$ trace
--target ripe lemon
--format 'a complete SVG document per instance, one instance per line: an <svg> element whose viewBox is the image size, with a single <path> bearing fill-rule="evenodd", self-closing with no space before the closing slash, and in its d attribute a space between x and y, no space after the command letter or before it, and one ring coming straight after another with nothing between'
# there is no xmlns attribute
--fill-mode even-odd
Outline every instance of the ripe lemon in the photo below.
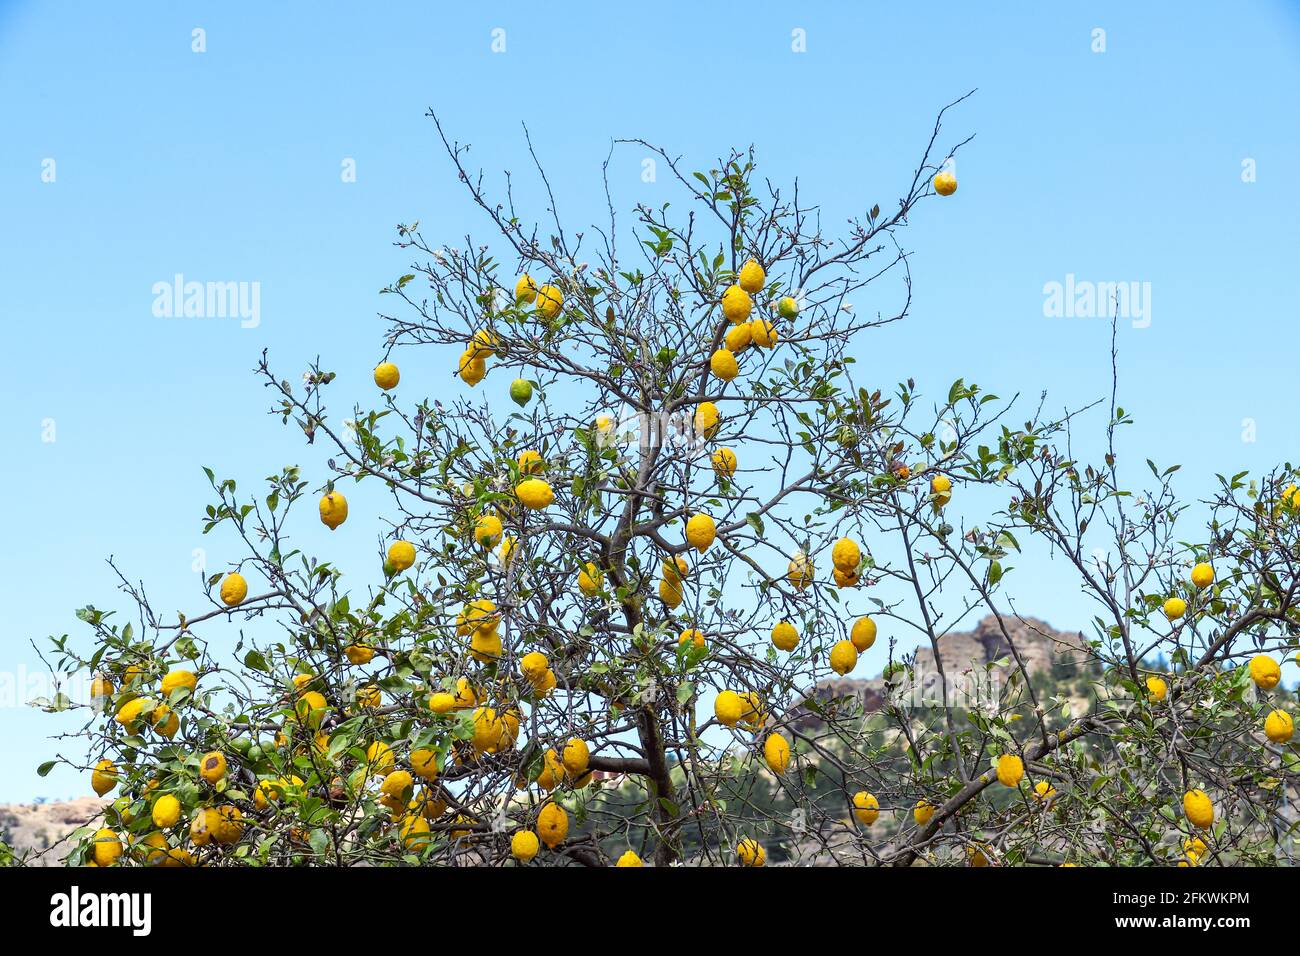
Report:
<svg viewBox="0 0 1300 956"><path fill-rule="evenodd" d="M787 571L787 578L796 589L801 591L812 581L814 573L814 566L806 554L800 549L789 563Z"/></svg>
<svg viewBox="0 0 1300 956"><path fill-rule="evenodd" d="M722 381L729 382L736 378L739 372L737 362L733 353L727 349L721 348L713 353L710 360L710 368L713 375Z"/></svg>
<svg viewBox="0 0 1300 956"><path fill-rule="evenodd" d="M416 550L413 544L404 540L397 540L390 545L387 554L388 562L395 572L400 573L412 567L416 558Z"/></svg>
<svg viewBox="0 0 1300 956"><path fill-rule="evenodd" d="M117 785L119 778L116 766L111 759L104 758L97 762L91 774L92 787L98 796L103 796L110 791Z"/></svg>
<svg viewBox="0 0 1300 956"><path fill-rule="evenodd" d="M160 797L154 803L151 814L154 825L161 829L168 829L176 825L180 818L181 808L179 801L175 796L168 794Z"/></svg>
<svg viewBox="0 0 1300 956"><path fill-rule="evenodd" d="M733 324L738 324L747 320L752 310L753 304L751 297L745 290L738 285L732 285L725 290L721 299L723 312L727 320Z"/></svg>
<svg viewBox="0 0 1300 956"><path fill-rule="evenodd" d="M685 557L679 554L662 560L661 568L664 579L678 583L685 579L689 572L689 565Z"/></svg>
<svg viewBox="0 0 1300 956"><path fill-rule="evenodd" d="M545 470L545 463L537 450L526 450L518 456L517 463L521 475L534 475L539 474Z"/></svg>
<svg viewBox="0 0 1300 956"><path fill-rule="evenodd" d="M376 366L373 373L375 384L383 390L390 390L398 384L400 379L400 373L398 367L390 362L383 362Z"/></svg>
<svg viewBox="0 0 1300 956"><path fill-rule="evenodd" d="M1163 607L1163 611L1166 616L1171 622L1180 618L1186 613L1186 603L1183 599L1176 597L1171 597L1164 602Z"/></svg>
<svg viewBox="0 0 1300 956"><path fill-rule="evenodd" d="M538 292L538 288L535 282L527 273L523 273L518 280L515 287L515 298L517 304L533 304L537 298Z"/></svg>
<svg viewBox="0 0 1300 956"><path fill-rule="evenodd" d="M779 650L787 652L792 651L796 646L799 640L798 632L793 625L786 621L782 621L773 627L771 634L771 643Z"/></svg>
<svg viewBox="0 0 1300 956"><path fill-rule="evenodd" d="M410 801L414 788L414 778L410 772L403 770L394 770L386 775L380 785L380 802L392 808L405 808Z"/></svg>
<svg viewBox="0 0 1300 956"><path fill-rule="evenodd" d="M344 522L348 515L348 504L346 499L342 494L335 492L329 492L321 498L319 504L319 512L322 523L334 530Z"/></svg>
<svg viewBox="0 0 1300 956"><path fill-rule="evenodd" d="M716 526L710 515L703 513L697 513L688 520L685 531L686 541L699 552L703 553L709 548L716 538Z"/></svg>
<svg viewBox="0 0 1300 956"><path fill-rule="evenodd" d="M521 862L526 863L534 859L539 851L540 843L537 834L530 830L520 830L513 835L511 841L511 853L513 857Z"/></svg>
<svg viewBox="0 0 1300 956"><path fill-rule="evenodd" d="M727 350L734 354L739 354L752 343L752 330L748 322L731 326L725 334L725 343Z"/></svg>
<svg viewBox="0 0 1300 956"><path fill-rule="evenodd" d="M739 842L736 852L738 860L743 866L752 867L761 867L765 864L766 856L765 851L761 844L752 838L744 838Z"/></svg>
<svg viewBox="0 0 1300 956"><path fill-rule="evenodd" d="M1264 731L1269 740L1275 743L1283 743L1289 741L1293 735L1293 720L1289 713L1280 709L1275 709L1268 714L1264 723Z"/></svg>
<svg viewBox="0 0 1300 956"><path fill-rule="evenodd" d="M856 542L846 537L837 540L832 549L832 562L835 568L848 572L856 570L861 560L861 553L860 548Z"/></svg>
<svg viewBox="0 0 1300 956"><path fill-rule="evenodd" d="M1213 824L1215 812L1213 804L1209 796L1203 790L1193 789L1185 793L1183 800L1184 812L1191 824L1201 829L1209 829Z"/></svg>
<svg viewBox="0 0 1300 956"><path fill-rule="evenodd" d="M115 690L113 683L103 675L97 674L91 682L90 694L92 701L102 706L103 702L114 694Z"/></svg>
<svg viewBox="0 0 1300 956"><path fill-rule="evenodd" d="M716 405L712 402L705 401L699 404L696 409L693 420L693 426L696 432L707 438L713 437L717 432L720 426L720 415Z"/></svg>
<svg viewBox="0 0 1300 956"><path fill-rule="evenodd" d="M913 815L915 823L919 826L923 826L929 823L936 811L936 807L923 798L918 800L913 810Z"/></svg>
<svg viewBox="0 0 1300 956"><path fill-rule="evenodd" d="M851 640L841 640L835 644L830 653L830 666L834 671L842 676L852 671L856 666L858 658L858 652Z"/></svg>
<svg viewBox="0 0 1300 956"><path fill-rule="evenodd" d="M856 587L860 580L859 575L855 572L846 573L837 568L832 568L832 576L837 588Z"/></svg>
<svg viewBox="0 0 1300 956"><path fill-rule="evenodd" d="M711 456L712 466L716 474L723 478L729 479L734 476L738 462L735 452L729 448L719 448Z"/></svg>
<svg viewBox="0 0 1300 956"><path fill-rule="evenodd" d="M246 581L239 573L229 573L222 581L220 591L220 599L228 606L233 607L242 603L247 596L248 588Z"/></svg>
<svg viewBox="0 0 1300 956"><path fill-rule="evenodd" d="M295 705L295 713L299 721L313 729L317 729L323 721L328 707L326 699L319 692L313 691L304 692Z"/></svg>
<svg viewBox="0 0 1300 956"><path fill-rule="evenodd" d="M138 731L142 718L153 710L156 705L154 701L148 698L134 698L121 707L114 718L128 733L133 734Z"/></svg>
<svg viewBox="0 0 1300 956"><path fill-rule="evenodd" d="M529 478L519 483L515 489L516 496L524 506L530 509L539 510L547 507L554 501L554 494L550 486L546 481L536 478Z"/></svg>
<svg viewBox="0 0 1300 956"><path fill-rule="evenodd" d="M681 605L684 597L680 582L664 579L659 582L658 591L660 598L669 609L675 609Z"/></svg>
<svg viewBox="0 0 1300 956"><path fill-rule="evenodd" d="M486 376L486 360L471 347L463 352L457 364L457 375L466 383L472 387L476 386Z"/></svg>
<svg viewBox="0 0 1300 956"><path fill-rule="evenodd" d="M520 671L529 681L535 683L543 677L549 666L548 660L545 654L535 651L524 655L520 662Z"/></svg>
<svg viewBox="0 0 1300 956"><path fill-rule="evenodd" d="M622 854L616 863L616 867L643 867L643 863L640 857L633 851L629 849Z"/></svg>
<svg viewBox="0 0 1300 956"><path fill-rule="evenodd" d="M503 531L502 521L496 515L485 514L478 517L475 524L474 536L476 543L485 548L489 549L499 544Z"/></svg>
<svg viewBox="0 0 1300 956"><path fill-rule="evenodd" d="M864 652L873 646L877 635L877 627L873 619L869 616L864 616L856 620L851 630L851 641L858 652Z"/></svg>
<svg viewBox="0 0 1300 956"><path fill-rule="evenodd" d="M200 774L203 779L214 784L219 781L225 776L227 769L227 760L220 751L213 751L206 754L200 761Z"/></svg>
<svg viewBox="0 0 1300 956"><path fill-rule="evenodd" d="M1046 801L1055 797L1057 792L1048 781L1041 781L1034 785L1034 796L1037 801Z"/></svg>
<svg viewBox="0 0 1300 956"><path fill-rule="evenodd" d="M354 665L364 665L369 663L375 657L375 649L367 645L354 643L345 647L344 653L349 662Z"/></svg>
<svg viewBox="0 0 1300 956"><path fill-rule="evenodd" d="M563 307L564 297L562 291L555 286L550 284L539 287L536 302L537 308L546 319L553 320L559 315Z"/></svg>
<svg viewBox="0 0 1300 956"><path fill-rule="evenodd" d="M951 480L946 476L941 474L934 476L931 480L930 485L932 493L936 495L945 495L949 493L951 489Z"/></svg>
<svg viewBox="0 0 1300 956"><path fill-rule="evenodd" d="M437 714L444 714L450 712L455 706L455 698L452 694L445 692L437 692L430 695L429 702L429 707L431 711Z"/></svg>
<svg viewBox="0 0 1300 956"><path fill-rule="evenodd" d="M568 830L568 820L567 813L558 805L553 802L548 802L540 811L537 822L537 828L540 838L548 847L553 849L566 838Z"/></svg>
<svg viewBox="0 0 1300 956"><path fill-rule="evenodd" d="M431 841L429 821L422 815L410 814L405 816L399 830L400 837L406 849L418 853L427 847Z"/></svg>
<svg viewBox="0 0 1300 956"><path fill-rule="evenodd" d="M488 663L501 657L503 648L500 636L493 628L477 628L472 635L470 645L472 655L479 663Z"/></svg>
<svg viewBox="0 0 1300 956"><path fill-rule="evenodd" d="M587 597L593 597L599 594L602 586L603 576L593 562L587 562L579 572L578 581L579 590Z"/></svg>
<svg viewBox="0 0 1300 956"><path fill-rule="evenodd" d="M761 265L755 259L750 258L743 265L739 273L738 284L746 293L753 294L758 292L762 289L765 282L765 273Z"/></svg>
<svg viewBox="0 0 1300 956"><path fill-rule="evenodd" d="M363 709L371 709L379 707L382 702L382 695L379 687L373 684L369 684L358 688L355 695L355 699L358 706Z"/></svg>
<svg viewBox="0 0 1300 956"><path fill-rule="evenodd" d="M951 196L957 189L957 181L955 176L952 172L944 170L938 173L933 180L933 185L936 192L942 196Z"/></svg>
<svg viewBox="0 0 1300 956"><path fill-rule="evenodd" d="M1203 589L1213 583L1214 579L1214 570L1211 564L1202 562L1195 565L1191 573L1191 581L1196 588Z"/></svg>
<svg viewBox="0 0 1300 956"><path fill-rule="evenodd" d="M750 322L752 343L759 347L770 349L776 345L779 339L779 333L769 320L757 319Z"/></svg>
<svg viewBox="0 0 1300 956"><path fill-rule="evenodd" d="M1146 678L1146 685L1149 695L1157 702L1164 700L1168 690L1166 682L1162 678L1153 675Z"/></svg>
<svg viewBox="0 0 1300 956"><path fill-rule="evenodd" d="M1252 679L1259 689L1271 690L1277 686L1280 680L1280 668L1277 662L1267 655L1257 655L1249 661L1249 672Z"/></svg>
<svg viewBox="0 0 1300 956"><path fill-rule="evenodd" d="M871 825L879 818L879 804L877 798L872 794L866 791L859 791L853 797L854 815L858 821L867 826Z"/></svg>
<svg viewBox="0 0 1300 956"><path fill-rule="evenodd" d="M571 738L562 750L561 761L566 771L573 780L579 778L586 772L590 757L588 745L581 738Z"/></svg>
<svg viewBox="0 0 1300 956"><path fill-rule="evenodd" d="M740 721L745 709L745 704L737 693L725 689L717 694L714 705L715 715L719 722L728 727L733 727Z"/></svg>
<svg viewBox="0 0 1300 956"><path fill-rule="evenodd" d="M96 831L93 846L93 858L96 865L102 867L110 866L117 862L122 855L123 850L121 842L116 833L112 829L103 828Z"/></svg>
<svg viewBox="0 0 1300 956"><path fill-rule="evenodd" d="M177 689L184 688L193 692L197 683L197 679L194 673L188 670L177 669L168 672L161 680L160 691L163 696L168 696Z"/></svg>
<svg viewBox="0 0 1300 956"><path fill-rule="evenodd" d="M706 642L705 635L699 629L685 629L679 635L678 646L690 644L698 648L702 648L706 646Z"/></svg>
<svg viewBox="0 0 1300 956"><path fill-rule="evenodd" d="M1023 776L1024 772L1023 760L1017 755L1011 754L1003 754L997 759L996 772L998 781L1003 785L1010 788L1017 788Z"/></svg>
<svg viewBox="0 0 1300 956"><path fill-rule="evenodd" d="M783 774L790 763L791 755L789 744L781 734L773 733L768 736L764 745L764 757L769 768L776 774Z"/></svg>
<svg viewBox="0 0 1300 956"><path fill-rule="evenodd" d="M365 753L367 774L371 776L386 776L393 770L395 763L395 757L389 745L381 741L374 741L367 748Z"/></svg>

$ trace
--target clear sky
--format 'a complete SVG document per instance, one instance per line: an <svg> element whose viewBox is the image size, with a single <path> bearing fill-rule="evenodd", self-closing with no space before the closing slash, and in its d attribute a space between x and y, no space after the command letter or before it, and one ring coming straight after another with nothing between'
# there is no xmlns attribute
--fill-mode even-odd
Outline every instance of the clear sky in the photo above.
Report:
<svg viewBox="0 0 1300 956"><path fill-rule="evenodd" d="M613 137L646 137L700 169L732 145L756 145L762 173L823 204L825 223L896 201L942 104L979 88L945 125L946 142L977 133L958 159L958 195L926 206L906 236L916 285L911 319L875 333L858 353L884 386L912 376L933 395L961 375L1003 395L1049 388L1052 407L1098 399L1107 389L1109 329L1103 319L1045 317L1044 284L1076 280L1150 283L1149 325L1120 327L1122 403L1138 417L1132 453L1184 464L1179 489L1191 499L1212 491L1214 475L1294 458L1297 435L1296 155L1300 155L1300 10L1289 2L916 5L876 2L614 3L45 3L0 1L0 368L4 468L0 470L0 677L12 688L0 708L0 802L88 793L86 780L62 768L39 780L34 768L59 748L45 737L72 724L13 704L13 684L42 669L28 641L89 632L72 615L77 606L128 607L105 560L109 555L166 610L200 605L194 548L219 568L227 542L200 536L205 464L248 485L293 461L324 477L317 453L265 413L270 399L250 373L263 348L283 375L297 375L314 356L345 376L333 398L337 412L364 398L380 345L380 288L405 271L407 256L391 247L394 224L419 219L426 237L451 244L485 229L450 172L425 111L433 106L488 171L526 169L525 121L571 225L581 228L600 214L599 171ZM179 273L193 280L260 283L260 322L157 318L152 288ZM1014 587L1019 607L1065 629L1086 626L1088 605L1047 568L1026 568ZM640 182L642 152L618 151L610 175L623 197L654 200L656 185ZM331 540L373 571L378 522L355 521ZM402 354L403 386L450 360ZM806 52L791 50L794 30L804 30Z"/></svg>

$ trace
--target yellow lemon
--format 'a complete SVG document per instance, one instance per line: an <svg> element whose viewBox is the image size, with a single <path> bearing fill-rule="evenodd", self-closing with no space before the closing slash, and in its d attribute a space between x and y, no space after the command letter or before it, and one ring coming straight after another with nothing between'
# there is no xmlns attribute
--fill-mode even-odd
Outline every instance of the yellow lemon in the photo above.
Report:
<svg viewBox="0 0 1300 956"><path fill-rule="evenodd" d="M745 709L745 704L737 693L725 689L717 694L714 705L715 715L719 722L726 726L733 727L740 721Z"/></svg>
<svg viewBox="0 0 1300 956"><path fill-rule="evenodd" d="M486 376L486 360L472 348L463 352L457 364L457 374L461 379L472 387L477 385Z"/></svg>
<svg viewBox="0 0 1300 956"><path fill-rule="evenodd" d="M1195 565L1191 573L1191 580L1194 586L1199 589L1203 589L1213 583L1214 579L1214 570L1211 564L1204 562Z"/></svg>
<svg viewBox="0 0 1300 956"><path fill-rule="evenodd" d="M738 285L732 285L724 291L721 302L724 315L729 322L736 324L746 321L752 311L753 303L749 294Z"/></svg>
<svg viewBox="0 0 1300 956"><path fill-rule="evenodd" d="M228 606L233 607L242 603L247 596L248 588L246 581L239 573L232 573L225 576L220 586L220 599Z"/></svg>
<svg viewBox="0 0 1300 956"><path fill-rule="evenodd" d="M554 494L549 484L544 479L530 478L519 483L515 489L516 495L522 504L529 509L538 510L548 507L554 501Z"/></svg>
<svg viewBox="0 0 1300 956"><path fill-rule="evenodd" d="M444 714L449 712L455 707L456 699L451 693L443 692L437 692L430 695L429 702L428 701L430 710L437 714Z"/></svg>
<svg viewBox="0 0 1300 956"><path fill-rule="evenodd" d="M1293 735L1293 721L1291 715L1284 710L1276 709L1267 714L1264 724L1264 731L1269 740L1275 743L1283 743L1289 741Z"/></svg>
<svg viewBox="0 0 1300 956"><path fill-rule="evenodd" d="M344 648L344 653L349 662L354 665L364 665L369 663L375 657L375 649L367 645L353 643Z"/></svg>
<svg viewBox="0 0 1300 956"><path fill-rule="evenodd" d="M1252 679L1259 688L1266 690L1270 690L1277 686L1280 680L1280 668L1276 661L1267 655L1257 655L1249 661L1249 672Z"/></svg>
<svg viewBox="0 0 1300 956"><path fill-rule="evenodd" d="M417 853L427 847L431 841L429 821L422 815L409 814L405 816L399 830L400 838L407 849Z"/></svg>
<svg viewBox="0 0 1300 956"><path fill-rule="evenodd" d="M549 666L547 656L540 652L534 651L525 655L520 661L520 671L529 681L535 683L542 679Z"/></svg>
<svg viewBox="0 0 1300 956"><path fill-rule="evenodd" d="M838 539L832 549L832 562L835 567L843 571L848 572L856 570L861 560L861 551L859 545L849 537Z"/></svg>
<svg viewBox="0 0 1300 956"><path fill-rule="evenodd" d="M872 794L866 791L859 791L853 797L854 815L858 821L867 826L871 825L879 818L879 804L877 798Z"/></svg>
<svg viewBox="0 0 1300 956"><path fill-rule="evenodd" d="M112 760L105 758L97 762L91 773L92 789L101 797L113 789L119 781L118 771Z"/></svg>
<svg viewBox="0 0 1300 956"><path fill-rule="evenodd" d="M203 756L200 762L200 776L210 783L216 783L225 777L227 769L227 760L220 751L212 751Z"/></svg>
<svg viewBox="0 0 1300 956"><path fill-rule="evenodd" d="M936 495L945 495L949 493L951 489L951 480L945 475L940 474L934 476L930 481L931 492Z"/></svg>
<svg viewBox="0 0 1300 956"><path fill-rule="evenodd" d="M379 707L382 703L382 694L378 686L371 684L360 687L356 692L355 699L358 706L363 709L371 709Z"/></svg>
<svg viewBox="0 0 1300 956"><path fill-rule="evenodd" d="M1186 613L1186 603L1183 599L1176 597L1171 597L1164 602L1163 609L1165 616L1172 621L1180 618Z"/></svg>
<svg viewBox="0 0 1300 956"><path fill-rule="evenodd" d="M806 554L800 549L789 563L787 571L787 577L791 584L798 590L803 590L812 581L815 568Z"/></svg>
<svg viewBox="0 0 1300 956"><path fill-rule="evenodd" d="M122 855L123 850L121 842L116 833L112 829L103 828L96 831L93 846L93 858L96 865L102 867L110 866L117 862Z"/></svg>
<svg viewBox="0 0 1300 956"><path fill-rule="evenodd" d="M1023 761L1018 755L1010 754L1004 754L998 757L996 769L997 778L1002 785L1011 788L1016 788L1023 777L1024 772Z"/></svg>
<svg viewBox="0 0 1300 956"><path fill-rule="evenodd" d="M716 527L712 517L704 513L697 513L688 520L685 531L686 541L699 552L703 553L709 548L716 538Z"/></svg>
<svg viewBox="0 0 1300 956"><path fill-rule="evenodd" d="M735 473L738 463L736 453L731 448L719 448L711 456L712 466L716 474L723 478L730 479Z"/></svg>
<svg viewBox="0 0 1300 956"><path fill-rule="evenodd" d="M183 688L193 692L197 683L196 675L192 671L177 669L168 672L161 681L160 689L162 696L169 697L173 691Z"/></svg>
<svg viewBox="0 0 1300 956"><path fill-rule="evenodd" d="M773 733L768 736L764 745L764 756L767 764L773 773L780 774L784 773L788 766L791 758L790 745L780 733Z"/></svg>
<svg viewBox="0 0 1300 956"><path fill-rule="evenodd" d="M661 568L664 579L679 584L689 574L689 565L684 556L679 554L661 561Z"/></svg>
<svg viewBox="0 0 1300 956"><path fill-rule="evenodd" d="M753 344L762 348L772 349L779 341L779 333L769 320L757 319L749 323L751 328L751 337Z"/></svg>
<svg viewBox="0 0 1300 956"><path fill-rule="evenodd" d="M367 773L371 776L387 776L394 768L395 758L389 745L381 741L374 741L367 748L365 755Z"/></svg>
<svg viewBox="0 0 1300 956"><path fill-rule="evenodd" d="M919 826L925 826L932 818L936 810L935 806L923 798L918 800L913 810L913 815L915 823Z"/></svg>
<svg viewBox="0 0 1300 956"><path fill-rule="evenodd" d="M658 590L660 598L669 609L675 609L680 606L684 598L681 582L666 580L659 581Z"/></svg>
<svg viewBox="0 0 1300 956"><path fill-rule="evenodd" d="M752 343L752 330L749 323L745 322L730 327L725 334L725 345L728 351L737 355Z"/></svg>
<svg viewBox="0 0 1300 956"><path fill-rule="evenodd" d="M180 819L181 809L179 801L175 796L168 794L159 797L154 803L151 814L154 825L161 829L168 829L176 825Z"/></svg>
<svg viewBox="0 0 1300 956"><path fill-rule="evenodd" d="M698 648L702 648L706 646L706 641L705 636L699 629L687 629L680 632L678 642L679 646L686 645L692 645Z"/></svg>
<svg viewBox="0 0 1300 956"><path fill-rule="evenodd" d="M710 360L710 368L713 375L719 379L726 382L734 380L737 376L739 371L737 362L733 353L727 349L721 348L713 353Z"/></svg>
<svg viewBox="0 0 1300 956"><path fill-rule="evenodd" d="M696 432L707 438L713 437L718 431L720 424L720 414L716 405L712 402L707 401L699 404L696 409L693 420L693 426Z"/></svg>
<svg viewBox="0 0 1300 956"><path fill-rule="evenodd" d="M553 802L548 802L540 811L537 822L537 830L541 840L552 849L565 840L568 830L568 818L566 812L558 805Z"/></svg>
<svg viewBox="0 0 1300 956"><path fill-rule="evenodd" d="M413 544L404 540L397 540L390 545L387 554L388 562L395 572L399 573L408 569L414 565L416 558L416 550Z"/></svg>
<svg viewBox="0 0 1300 956"><path fill-rule="evenodd" d="M643 867L643 863L640 857L633 851L629 849L620 856L616 863L616 867Z"/></svg>
<svg viewBox="0 0 1300 956"><path fill-rule="evenodd" d="M566 743L561 756L561 760L566 771L572 779L577 779L586 772L590 757L588 745L582 739L572 738Z"/></svg>
<svg viewBox="0 0 1300 956"><path fill-rule="evenodd" d="M754 258L750 258L743 265L738 276L738 284L746 293L753 294L758 292L762 289L765 282L765 273L762 267Z"/></svg>
<svg viewBox="0 0 1300 956"><path fill-rule="evenodd" d="M295 714L300 722L313 729L319 728L325 716L328 706L324 696L314 690L303 693L295 705Z"/></svg>
<svg viewBox="0 0 1300 956"><path fill-rule="evenodd" d="M750 867L761 867L765 864L766 856L765 851L761 844L752 838L743 838L738 845L736 852L738 860L742 865Z"/></svg>
<svg viewBox="0 0 1300 956"><path fill-rule="evenodd" d="M545 463L537 450L525 450L517 458L518 467L521 475L534 475L539 474L545 470Z"/></svg>
<svg viewBox="0 0 1300 956"><path fill-rule="evenodd" d="M957 189L957 181L955 175L951 172L946 170L938 173L933 180L933 185L936 192L942 196L951 196Z"/></svg>
<svg viewBox="0 0 1300 956"><path fill-rule="evenodd" d="M835 644L830 653L830 668L842 676L848 674L856 667L858 659L858 652L851 640L841 640Z"/></svg>
<svg viewBox="0 0 1300 956"><path fill-rule="evenodd" d="M398 367L390 362L383 362L376 366L373 373L375 384L383 390L390 390L396 386L401 378Z"/></svg>
<svg viewBox="0 0 1300 956"><path fill-rule="evenodd" d="M538 292L538 288L535 282L527 273L523 273L518 280L515 287L515 299L517 304L533 304L537 298Z"/></svg>
<svg viewBox="0 0 1300 956"><path fill-rule="evenodd" d="M564 299L563 294L560 289L553 285L543 285L538 290L536 302L537 307L544 317L549 320L556 318L562 310Z"/></svg>
<svg viewBox="0 0 1300 956"><path fill-rule="evenodd" d="M864 652L873 646L877 635L877 627L873 619L869 616L863 616L855 621L851 629L850 638L855 648L860 652Z"/></svg>
<svg viewBox="0 0 1300 956"><path fill-rule="evenodd" d="M1183 806L1184 812L1190 822L1195 826L1201 829L1208 829L1213 825L1215 812L1213 804L1210 798L1203 790L1194 789L1186 792L1183 798Z"/></svg>
<svg viewBox="0 0 1300 956"><path fill-rule="evenodd" d="M1042 801L1046 801L1055 797L1057 792L1048 781L1041 781L1034 785L1034 796L1036 800Z"/></svg>
<svg viewBox="0 0 1300 956"><path fill-rule="evenodd" d="M520 830L513 835L511 841L511 853L514 858L524 863L530 862L539 853L540 843L537 834L530 830Z"/></svg>
<svg viewBox="0 0 1300 956"><path fill-rule="evenodd" d="M418 748L410 752L410 764L414 773L426 781L433 781L438 776L438 753L434 750L427 748Z"/></svg>
<svg viewBox="0 0 1300 956"><path fill-rule="evenodd" d="M603 576L593 562L587 562L579 572L578 581L579 590L587 597L594 597L601 591Z"/></svg>
<svg viewBox="0 0 1300 956"><path fill-rule="evenodd" d="M789 652L795 648L799 640L798 632L793 625L786 621L782 621L773 627L771 634L771 643L779 650Z"/></svg>
<svg viewBox="0 0 1300 956"><path fill-rule="evenodd" d="M1153 675L1146 678L1146 685L1149 695L1157 702L1165 700L1168 690L1167 684L1162 678Z"/></svg>

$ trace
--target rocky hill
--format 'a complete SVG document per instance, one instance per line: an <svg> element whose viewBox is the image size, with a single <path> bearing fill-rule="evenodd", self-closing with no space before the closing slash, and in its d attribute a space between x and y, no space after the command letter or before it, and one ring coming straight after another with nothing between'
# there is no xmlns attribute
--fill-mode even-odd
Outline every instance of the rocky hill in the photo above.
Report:
<svg viewBox="0 0 1300 956"><path fill-rule="evenodd" d="M58 866L69 849L65 838L69 833L95 819L106 802L94 797L84 797L65 802L0 805L0 841L12 848L16 862L39 866Z"/></svg>

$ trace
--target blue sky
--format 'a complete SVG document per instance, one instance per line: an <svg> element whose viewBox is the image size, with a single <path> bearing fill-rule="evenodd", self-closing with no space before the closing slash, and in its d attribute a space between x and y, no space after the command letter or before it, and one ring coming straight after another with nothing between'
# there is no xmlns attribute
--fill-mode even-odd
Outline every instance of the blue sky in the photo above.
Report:
<svg viewBox="0 0 1300 956"><path fill-rule="evenodd" d="M884 385L912 376L936 395L959 375L1006 395L1049 387L1053 407L1093 400L1106 391L1108 328L1103 320L1043 316L1044 283L1077 279L1151 283L1150 327L1120 329L1123 404L1139 418L1132 453L1184 464L1180 489L1190 498L1210 492L1214 475L1296 457L1294 224L1300 217L1292 167L1300 146L1294 91L1300 88L1300 13L1294 3L996 4L938 9L878 3L477 4L35 3L0 3L0 297L3 430L0 671L15 676L41 668L27 641L80 630L72 609L85 604L125 608L105 559L110 555L166 609L198 605L194 547L220 566L222 543L199 535L206 488L201 463L249 484L291 462L319 466L315 453L265 413L269 400L250 372L264 347L281 373L296 376L315 355L344 375L334 408L371 398L367 374L380 352L379 289L406 270L407 257L391 246L394 224L419 219L427 238L453 243L484 226L453 178L424 111L432 105L488 171L526 168L525 120L570 224L582 226L600 215L599 170L612 137L645 137L701 168L732 145L755 144L764 175L800 184L833 224L876 203L892 208L943 103L979 88L945 125L946 142L977 133L958 159L958 196L925 207L904 241L915 252L912 318L876 333L859 354ZM34 769L56 746L42 737L72 725L25 708L0 706L0 801L82 794L85 780L61 768L42 781ZM155 318L151 288L174 276L261 283L261 324ZM1047 568L1026 568L1018 606L1061 627L1084 627L1089 608ZM665 187L640 182L641 151L618 150L610 174L626 205ZM333 540L372 565L379 524L350 521ZM446 365L446 356L401 355L404 385ZM791 52L793 29L806 30L806 53ZM206 52L191 51L194 28L206 31ZM356 183L340 179L346 158L356 160ZM1092 52L1094 28L1105 29L1106 52ZM496 28L505 31L505 53L491 51ZM1256 182L1242 182L1244 160L1254 160ZM1241 438L1246 418L1255 421L1255 442Z"/></svg>

